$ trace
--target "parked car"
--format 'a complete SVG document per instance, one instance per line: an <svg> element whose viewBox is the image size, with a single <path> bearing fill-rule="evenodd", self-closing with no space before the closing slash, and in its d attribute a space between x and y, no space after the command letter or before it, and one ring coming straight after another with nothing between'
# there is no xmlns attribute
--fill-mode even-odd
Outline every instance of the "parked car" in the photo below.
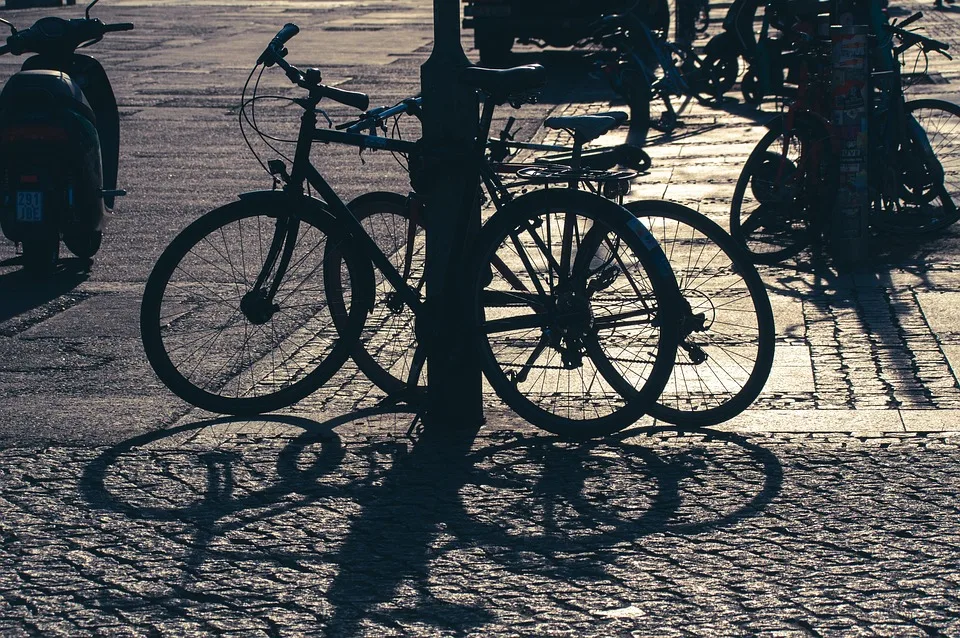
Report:
<svg viewBox="0 0 960 638"><path fill-rule="evenodd" d="M465 4L463 26L474 31L474 41L482 64L490 66L500 65L504 62L515 42L539 44L556 47L568 47L591 34L591 26L603 15L628 12L634 13L653 30L666 34L671 20L667 0L461 0Z"/></svg>

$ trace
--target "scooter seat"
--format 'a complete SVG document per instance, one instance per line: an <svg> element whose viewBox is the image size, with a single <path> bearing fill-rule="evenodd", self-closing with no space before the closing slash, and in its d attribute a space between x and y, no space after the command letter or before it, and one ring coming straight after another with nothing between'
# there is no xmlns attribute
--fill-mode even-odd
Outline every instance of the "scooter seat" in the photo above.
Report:
<svg viewBox="0 0 960 638"><path fill-rule="evenodd" d="M34 112L50 108L65 108L74 110L81 114L91 122L96 124L95 116L79 85L68 75L60 71L48 70L28 70L21 71L10 77L0 93L0 110L22 110Z"/></svg>

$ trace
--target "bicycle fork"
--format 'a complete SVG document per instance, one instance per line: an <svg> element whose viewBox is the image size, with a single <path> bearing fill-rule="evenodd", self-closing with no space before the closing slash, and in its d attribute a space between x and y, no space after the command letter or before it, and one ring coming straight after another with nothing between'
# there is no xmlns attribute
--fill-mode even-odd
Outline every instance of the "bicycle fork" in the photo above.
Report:
<svg viewBox="0 0 960 638"><path fill-rule="evenodd" d="M277 220L277 226L268 252L256 281L251 289L243 295L240 304L240 309L248 321L255 325L266 324L281 307L273 301L291 259L299 231L299 220L291 216L279 216Z"/></svg>

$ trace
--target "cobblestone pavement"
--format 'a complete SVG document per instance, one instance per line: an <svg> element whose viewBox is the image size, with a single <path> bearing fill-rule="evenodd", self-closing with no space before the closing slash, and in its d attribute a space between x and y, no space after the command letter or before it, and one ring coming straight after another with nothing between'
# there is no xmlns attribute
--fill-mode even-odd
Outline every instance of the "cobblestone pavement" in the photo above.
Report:
<svg viewBox="0 0 960 638"><path fill-rule="evenodd" d="M882 437L703 434L680 436L651 430L631 432L601 443L571 444L508 432L418 442L414 447L400 435L341 438L331 426L291 416L265 421L196 422L103 448L8 449L0 452L3 517L0 521L0 633L6 635L161 634L492 635L857 635L928 636L960 634L960 516L955 495L960 484L960 437L944 435ZM401 415L356 415L355 421L405 421Z"/></svg>

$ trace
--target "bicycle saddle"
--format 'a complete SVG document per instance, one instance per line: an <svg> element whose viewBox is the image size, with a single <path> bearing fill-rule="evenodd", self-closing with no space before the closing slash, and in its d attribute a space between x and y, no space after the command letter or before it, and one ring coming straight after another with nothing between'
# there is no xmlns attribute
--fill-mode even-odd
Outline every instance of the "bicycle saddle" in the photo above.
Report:
<svg viewBox="0 0 960 638"><path fill-rule="evenodd" d="M547 118L544 122L545 126L552 129L565 129L573 132L575 136L584 142L589 142L614 129L621 123L617 118L607 115L583 115L581 116L560 116Z"/></svg>
<svg viewBox="0 0 960 638"><path fill-rule="evenodd" d="M604 112L587 114L593 116L611 117L615 119L618 125L621 125L627 122L630 116L625 112L621 111L606 111Z"/></svg>
<svg viewBox="0 0 960 638"><path fill-rule="evenodd" d="M460 81L464 84L487 93L491 98L500 103L505 102L512 95L524 93L543 86L546 80L546 70L541 64L530 64L506 69L496 69L473 66L465 68L460 75Z"/></svg>

